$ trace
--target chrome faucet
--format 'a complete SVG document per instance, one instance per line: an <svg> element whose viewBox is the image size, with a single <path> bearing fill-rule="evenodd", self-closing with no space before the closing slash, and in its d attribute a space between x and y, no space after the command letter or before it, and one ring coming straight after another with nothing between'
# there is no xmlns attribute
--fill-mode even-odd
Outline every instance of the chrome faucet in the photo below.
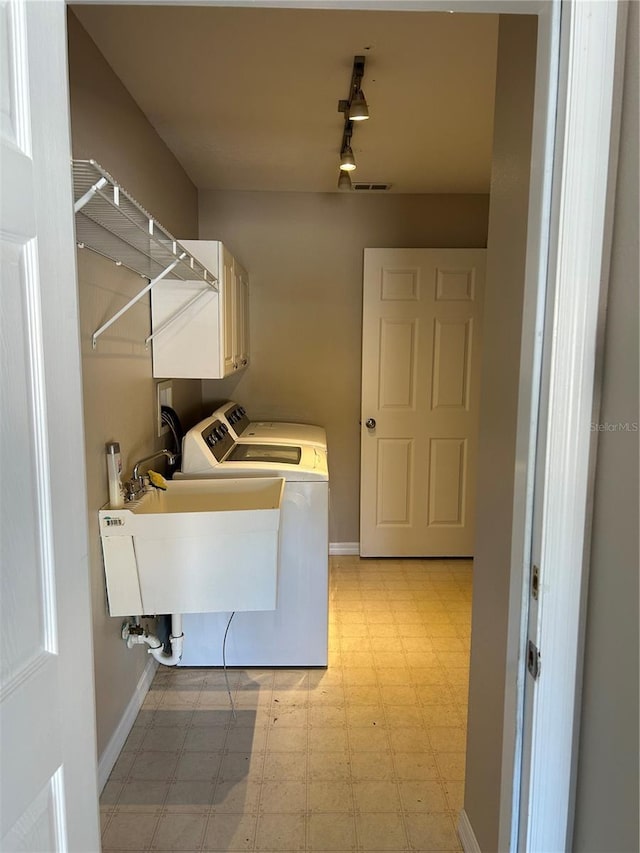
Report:
<svg viewBox="0 0 640 853"><path fill-rule="evenodd" d="M136 462L133 468L132 477L133 480L140 480L141 478L138 473L140 465L153 460L163 455L167 457L170 464L174 464L176 460L175 454L166 449L162 449Z"/></svg>
<svg viewBox="0 0 640 853"><path fill-rule="evenodd" d="M125 485L126 494L128 500L133 500L142 490L144 485L143 478L139 473L140 466L161 456L166 456L170 464L174 464L176 460L176 454L166 449L161 449L148 456L141 459L136 462L133 468L132 477L131 481Z"/></svg>

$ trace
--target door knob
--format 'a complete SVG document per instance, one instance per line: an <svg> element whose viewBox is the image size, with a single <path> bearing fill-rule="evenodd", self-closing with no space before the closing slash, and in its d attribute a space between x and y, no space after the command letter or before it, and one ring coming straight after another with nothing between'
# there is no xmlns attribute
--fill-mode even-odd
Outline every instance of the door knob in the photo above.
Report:
<svg viewBox="0 0 640 853"><path fill-rule="evenodd" d="M376 426L376 420L372 418L370 418L366 420L365 425L368 429L374 429Z"/></svg>

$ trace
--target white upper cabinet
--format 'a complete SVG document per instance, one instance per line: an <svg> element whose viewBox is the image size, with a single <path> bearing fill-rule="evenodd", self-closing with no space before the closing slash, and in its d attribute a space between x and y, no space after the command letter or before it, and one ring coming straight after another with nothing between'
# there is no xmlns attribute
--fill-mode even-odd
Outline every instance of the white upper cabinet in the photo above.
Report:
<svg viewBox="0 0 640 853"><path fill-rule="evenodd" d="M248 277L246 272L221 242L180 240L180 244L218 278L218 291L201 282L181 281L166 279L157 283L151 292L153 344L153 376L165 378L223 378L247 366L249 362L248 331Z"/></svg>

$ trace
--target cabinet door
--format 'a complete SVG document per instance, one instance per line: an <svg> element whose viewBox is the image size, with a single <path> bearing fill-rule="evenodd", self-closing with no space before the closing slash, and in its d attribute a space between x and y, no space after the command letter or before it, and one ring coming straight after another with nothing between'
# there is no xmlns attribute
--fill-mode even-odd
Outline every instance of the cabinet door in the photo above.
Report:
<svg viewBox="0 0 640 853"><path fill-rule="evenodd" d="M164 280L158 283L151 292L153 329L155 333L166 324L166 330L154 337L154 376L184 378L223 378L248 365L248 275L225 246L218 241L200 241L180 240L181 244L219 278L218 291L205 296L182 314L177 316L193 297L194 288L201 289L203 285L192 282ZM167 323L176 315L175 322Z"/></svg>
<svg viewBox="0 0 640 853"><path fill-rule="evenodd" d="M236 322L236 332L237 336L236 347L236 362L239 369L247 366L249 362L249 282L247 273L236 261L235 270Z"/></svg>
<svg viewBox="0 0 640 853"><path fill-rule="evenodd" d="M222 251L222 278L221 283L223 322L223 357L224 375L226 376L232 373L237 369L236 334L236 292L234 268L234 258L224 245Z"/></svg>
<svg viewBox="0 0 640 853"><path fill-rule="evenodd" d="M157 283L151 291L152 328L155 335L153 341L153 376L158 377L221 379L225 376L224 353L224 272L222 261L223 247L219 241L208 241L180 239L180 244L208 269L219 281L218 290L211 290L200 282L178 281L167 278ZM199 291L203 296L187 307Z"/></svg>

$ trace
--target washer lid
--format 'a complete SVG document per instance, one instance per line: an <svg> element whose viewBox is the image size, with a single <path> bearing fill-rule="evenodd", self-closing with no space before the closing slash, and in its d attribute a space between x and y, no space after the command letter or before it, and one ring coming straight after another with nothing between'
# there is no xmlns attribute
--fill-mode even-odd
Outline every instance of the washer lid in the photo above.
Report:
<svg viewBox="0 0 640 853"><path fill-rule="evenodd" d="M327 452L319 448L306 445L286 444L278 445L268 444L244 443L241 439L216 467L216 472L229 476L232 472L239 475L270 472L272 476L281 476L290 481L319 481L328 480Z"/></svg>
<svg viewBox="0 0 640 853"><path fill-rule="evenodd" d="M239 441L233 448L229 454L225 457L224 462L270 463L280 464L299 465L302 457L302 447L293 445L246 443Z"/></svg>
<svg viewBox="0 0 640 853"><path fill-rule="evenodd" d="M317 446L326 450L327 446L326 432L324 428L316 425L288 422L251 422L240 436L240 440L245 441L272 443L299 443Z"/></svg>

